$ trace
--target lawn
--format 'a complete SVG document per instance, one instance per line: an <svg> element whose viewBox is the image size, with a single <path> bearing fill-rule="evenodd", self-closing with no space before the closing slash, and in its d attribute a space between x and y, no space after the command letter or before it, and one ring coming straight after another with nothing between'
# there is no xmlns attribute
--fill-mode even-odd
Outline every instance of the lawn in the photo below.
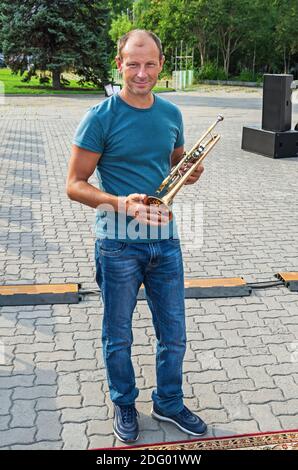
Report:
<svg viewBox="0 0 298 470"><path fill-rule="evenodd" d="M93 86L87 85L84 86L78 85L77 81L72 79L70 81L70 85L62 90L54 90L48 85L44 84L40 86L38 78L33 77L30 82L22 82L20 74L14 76L8 68L0 69L0 80L3 84L4 88L4 93L7 94L64 94L73 93L77 94L84 93L91 93L93 94L104 93L104 91Z"/></svg>
<svg viewBox="0 0 298 470"><path fill-rule="evenodd" d="M33 77L30 82L22 82L20 75L13 75L9 68L2 68L0 71L0 84L2 81L4 94L27 94L33 95L66 94L104 94L103 90L90 85L83 85L85 86L78 85L77 81L67 74L63 74L71 83L62 90L54 90L48 85L44 84L40 86L38 78ZM160 87L155 87L153 92L172 91L174 90Z"/></svg>

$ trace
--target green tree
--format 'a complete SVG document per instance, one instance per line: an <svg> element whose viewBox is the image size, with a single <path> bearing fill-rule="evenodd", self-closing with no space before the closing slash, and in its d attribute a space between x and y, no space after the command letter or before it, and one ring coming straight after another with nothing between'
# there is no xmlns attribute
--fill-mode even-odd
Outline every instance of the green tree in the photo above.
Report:
<svg viewBox="0 0 298 470"><path fill-rule="evenodd" d="M123 14L127 14L129 12L127 11L132 11L133 7L133 0L109 0L108 3L113 17L119 16Z"/></svg>
<svg viewBox="0 0 298 470"><path fill-rule="evenodd" d="M288 73L290 68L291 56L298 52L298 36L297 32L298 22L298 4L297 0L275 0L274 4L276 5L277 11L276 32L275 37L277 50L282 54L284 73Z"/></svg>
<svg viewBox="0 0 298 470"><path fill-rule="evenodd" d="M99 85L107 78L108 68L106 45L107 30L106 26L108 11L105 0L13 0L1 0L0 7L0 14L2 26L1 37L5 59L13 72L23 74L28 68L28 56L30 61L29 79L38 70L52 72L52 83L54 88L61 88L61 73L70 69L82 77L82 82L87 81Z"/></svg>
<svg viewBox="0 0 298 470"><path fill-rule="evenodd" d="M297 32L298 16L298 0L135 0L129 10L133 9L133 26L152 30L161 38L167 59L166 66L168 66L170 56L183 39L184 46L195 47L195 62L202 66L207 65L214 69L222 64L226 76L244 71L249 71L248 75L254 76L258 71L265 72L275 72L288 71L290 67L298 56L298 36ZM125 26L124 21L121 29L132 29L130 25Z"/></svg>
<svg viewBox="0 0 298 470"><path fill-rule="evenodd" d="M133 7L133 14L135 22L135 27L142 29L147 29L152 31L158 34L160 21L161 22L164 18L163 3L167 0L135 0Z"/></svg>
<svg viewBox="0 0 298 470"><path fill-rule="evenodd" d="M109 31L109 34L115 44L121 36L135 28L133 24L129 19L126 14L122 14L118 16L117 16L112 20L111 27Z"/></svg>
<svg viewBox="0 0 298 470"><path fill-rule="evenodd" d="M254 3L252 0L212 0L212 9L210 13L210 23L217 37L219 47L222 54L224 71L228 78L231 60L232 55L243 45L250 31L254 29L256 18L256 11Z"/></svg>

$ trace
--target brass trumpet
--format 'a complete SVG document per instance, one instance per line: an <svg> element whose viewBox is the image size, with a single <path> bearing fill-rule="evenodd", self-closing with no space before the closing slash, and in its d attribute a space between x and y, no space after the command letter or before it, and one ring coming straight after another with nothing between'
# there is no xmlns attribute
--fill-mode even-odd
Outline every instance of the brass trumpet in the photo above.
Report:
<svg viewBox="0 0 298 470"><path fill-rule="evenodd" d="M169 211L169 219L172 220L172 214L170 207L174 197L192 174L197 168L220 139L219 134L213 135L212 131L218 123L224 119L222 115L218 115L216 120L194 145L189 152L184 152L183 158L181 159L179 163L172 168L170 173L162 182L155 192L155 195L147 197L144 202L148 205L154 205L158 206L165 205ZM189 164L193 165L188 168Z"/></svg>

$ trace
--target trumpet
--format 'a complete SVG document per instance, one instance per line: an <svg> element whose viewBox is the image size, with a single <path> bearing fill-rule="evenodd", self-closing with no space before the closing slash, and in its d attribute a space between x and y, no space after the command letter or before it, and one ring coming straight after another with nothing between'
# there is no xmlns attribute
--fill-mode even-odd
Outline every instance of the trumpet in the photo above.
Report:
<svg viewBox="0 0 298 470"><path fill-rule="evenodd" d="M145 200L145 204L159 206L163 205L166 206L169 212L169 220L171 220L173 216L170 207L175 196L181 188L186 182L220 139L218 134L213 135L212 132L216 125L224 119L222 115L218 115L216 120L200 138L191 149L189 152L184 152L183 157L178 164L174 166L169 174L162 182L155 192L155 195L147 196Z"/></svg>

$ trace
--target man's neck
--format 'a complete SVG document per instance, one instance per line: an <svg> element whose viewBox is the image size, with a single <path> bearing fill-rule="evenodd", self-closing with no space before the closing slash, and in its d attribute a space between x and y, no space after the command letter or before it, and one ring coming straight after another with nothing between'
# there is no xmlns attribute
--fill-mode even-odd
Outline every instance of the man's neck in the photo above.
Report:
<svg viewBox="0 0 298 470"><path fill-rule="evenodd" d="M150 108L153 105L154 101L154 97L152 93L153 92L151 92L144 96L135 95L131 94L125 87L120 91L119 96L128 104L134 107L146 109L146 108Z"/></svg>

